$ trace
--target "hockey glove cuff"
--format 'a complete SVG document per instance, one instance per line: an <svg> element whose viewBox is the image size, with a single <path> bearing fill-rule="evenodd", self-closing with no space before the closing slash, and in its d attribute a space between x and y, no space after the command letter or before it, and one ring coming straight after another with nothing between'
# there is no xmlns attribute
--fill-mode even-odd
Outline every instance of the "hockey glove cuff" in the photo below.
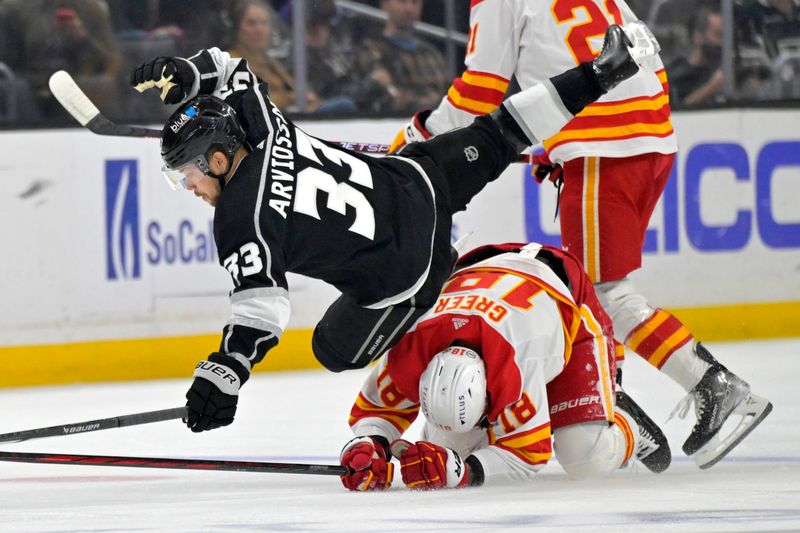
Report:
<svg viewBox="0 0 800 533"><path fill-rule="evenodd" d="M371 437L366 436L354 438L345 445L340 455L340 464L348 468L349 473L341 477L344 487L353 491L371 491L386 490L391 486L394 465L390 462L391 458L388 452L388 442L385 438L378 436Z"/></svg>
<svg viewBox="0 0 800 533"><path fill-rule="evenodd" d="M530 161L532 168L532 173L536 182L540 184L546 179L550 181L558 187L563 178L563 171L562 167L551 162L546 152L531 155Z"/></svg>
<svg viewBox="0 0 800 533"><path fill-rule="evenodd" d="M185 421L188 427L194 432L200 432L228 425L233 422L237 406L239 389L249 376L247 369L232 357L219 353L213 353L208 360L200 361L195 368L193 383L186 394L188 415Z"/></svg>
<svg viewBox="0 0 800 533"><path fill-rule="evenodd" d="M406 145L415 142L421 142L432 137L432 135L425 127L425 122L432 112L431 110L424 110L415 113L411 120L397 135L390 146L389 153L395 153Z"/></svg>
<svg viewBox="0 0 800 533"><path fill-rule="evenodd" d="M392 453L399 458L401 465L401 473L404 484L411 490L429 490L445 488L459 488L467 486L469 479L469 468L455 451L426 441L420 441L413 443L400 439L393 442L391 446Z"/></svg>

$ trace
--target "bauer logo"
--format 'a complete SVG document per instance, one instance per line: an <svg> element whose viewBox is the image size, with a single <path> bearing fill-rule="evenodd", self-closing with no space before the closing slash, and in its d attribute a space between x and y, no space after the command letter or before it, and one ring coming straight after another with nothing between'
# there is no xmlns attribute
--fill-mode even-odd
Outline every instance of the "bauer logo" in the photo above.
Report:
<svg viewBox="0 0 800 533"><path fill-rule="evenodd" d="M105 166L106 202L106 254L107 278L111 280L123 280L138 279L141 275L138 186L138 166L136 160L107 160Z"/></svg>

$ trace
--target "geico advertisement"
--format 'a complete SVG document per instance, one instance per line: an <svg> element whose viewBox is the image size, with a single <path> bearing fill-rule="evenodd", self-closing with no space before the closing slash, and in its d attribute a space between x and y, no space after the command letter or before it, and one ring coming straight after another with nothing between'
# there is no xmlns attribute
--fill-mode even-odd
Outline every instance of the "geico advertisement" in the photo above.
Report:
<svg viewBox="0 0 800 533"><path fill-rule="evenodd" d="M0 345L216 332L225 323L229 312L227 296L232 284L226 271L219 266L213 234L213 210L187 191L171 191L161 176L158 141L100 137L81 130L0 133L5 147L17 157L5 159L2 170L11 195L0 216L3 251L0 261L5 296L0 302ZM676 115L673 120L682 147L672 177L654 214L646 239L644 268L632 276L644 292L663 306L696 306L745 302L800 301L800 137L796 129L800 111L776 111L726 111ZM465 240L467 248L490 242L531 240L558 244L555 189L548 183L536 185L524 164L514 164L456 217L453 238ZM330 140L377 143L389 141L403 124L399 120L311 122L301 124L307 132ZM299 276L289 278L292 299L292 327L311 327L337 294L329 285Z"/></svg>
<svg viewBox="0 0 800 533"><path fill-rule="evenodd" d="M776 111L721 111L676 114L672 119L679 139L680 149L669 181L651 219L644 244L643 267L630 276L656 305L678 307L800 300L800 132L797 128L800 113L796 110ZM510 170L472 202L466 212L457 217L456 237L468 235L470 245L506 239L535 241L559 245L559 222L556 214L556 190L549 182L539 185L530 177L530 167L513 164Z"/></svg>

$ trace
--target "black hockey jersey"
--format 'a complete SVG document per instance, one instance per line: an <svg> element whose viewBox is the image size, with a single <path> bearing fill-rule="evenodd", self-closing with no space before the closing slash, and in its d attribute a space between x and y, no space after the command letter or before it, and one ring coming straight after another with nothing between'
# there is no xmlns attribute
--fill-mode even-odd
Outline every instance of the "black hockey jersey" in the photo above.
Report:
<svg viewBox="0 0 800 533"><path fill-rule="evenodd" d="M269 99L266 84L256 84L243 59L231 59L226 53L211 48L190 59L200 72L199 93L221 95L237 112L252 150L239 164L217 203L213 229L221 264L232 276L234 288L231 294L232 316L224 331L221 350L251 365L260 361L284 331L290 315L286 272L293 272L324 280L366 307L381 308L406 300L418 290L427 277L431 262L437 213L435 188L417 161L398 157L375 158L350 151L312 137L286 119Z"/></svg>
<svg viewBox="0 0 800 533"><path fill-rule="evenodd" d="M261 85L229 99L248 131L265 138L240 164L217 203L215 219L215 236L223 265L231 272L237 291L252 287L286 287L285 272L294 272L326 281L364 306L380 308L402 301L415 292L425 278L430 261L436 213L434 189L422 168L412 160L394 157L376 158L348 151L310 136L287 120L268 98L265 86Z"/></svg>

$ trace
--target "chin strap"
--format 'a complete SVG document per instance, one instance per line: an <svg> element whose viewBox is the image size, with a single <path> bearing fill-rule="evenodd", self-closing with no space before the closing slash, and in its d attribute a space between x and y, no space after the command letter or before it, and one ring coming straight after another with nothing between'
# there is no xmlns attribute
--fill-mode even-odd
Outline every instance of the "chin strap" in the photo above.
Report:
<svg viewBox="0 0 800 533"><path fill-rule="evenodd" d="M228 164L227 168L230 170L224 174L215 174L209 169L205 174L218 180L222 189L224 190L226 182L226 176L230 173L233 168L233 156L226 153L225 154Z"/></svg>

